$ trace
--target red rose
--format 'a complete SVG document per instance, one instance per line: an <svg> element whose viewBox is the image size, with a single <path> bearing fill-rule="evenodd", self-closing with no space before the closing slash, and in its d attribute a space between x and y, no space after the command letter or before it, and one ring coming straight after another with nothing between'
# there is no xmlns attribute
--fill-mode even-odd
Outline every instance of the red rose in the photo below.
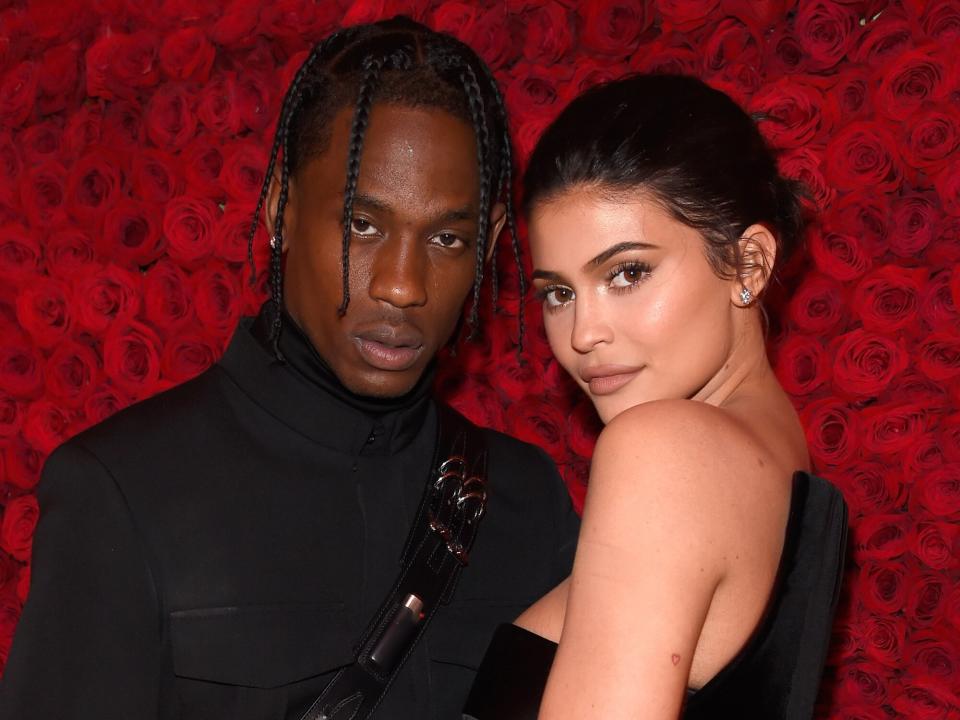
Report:
<svg viewBox="0 0 960 720"><path fill-rule="evenodd" d="M338 3L316 3L311 0L278 0L265 5L260 12L264 35L278 38L282 43L286 42L292 45L300 45L304 38L315 41L332 31L336 24L348 25L348 14L344 13ZM395 15L400 9L394 6L392 13L380 15L373 19ZM408 5L407 14L413 16L416 12ZM358 3L361 10L364 3Z"/></svg>
<svg viewBox="0 0 960 720"><path fill-rule="evenodd" d="M960 144L960 130L958 130L958 116L948 108L930 107L919 111L904 128L906 132L906 142L901 146L907 166L935 175L944 168L951 159L954 151Z"/></svg>
<svg viewBox="0 0 960 720"><path fill-rule="evenodd" d="M210 201L181 195L167 205L163 220L163 233L168 242L168 254L171 259L185 265L195 265L206 258L212 253L214 245L213 228L219 216L218 208Z"/></svg>
<svg viewBox="0 0 960 720"><path fill-rule="evenodd" d="M88 398L84 405L84 414L88 425L98 424L112 415L131 404L132 400L117 389L112 387L101 387Z"/></svg>
<svg viewBox="0 0 960 720"><path fill-rule="evenodd" d="M820 71L831 69L844 58L855 42L859 19L857 9L851 5L820 0L810 0L799 3L794 25L794 30L799 44L807 56L811 68Z"/></svg>
<svg viewBox="0 0 960 720"><path fill-rule="evenodd" d="M166 203L182 192L184 183L176 168L174 157L167 153L148 149L136 154L133 159L132 176L132 196L136 199L162 204Z"/></svg>
<svg viewBox="0 0 960 720"><path fill-rule="evenodd" d="M30 555L33 533L39 517L39 510L36 498L32 495L25 495L8 500L3 509L3 516L0 525L0 547L15 558L21 561L27 561Z"/></svg>
<svg viewBox="0 0 960 720"><path fill-rule="evenodd" d="M46 455L67 439L71 420L69 414L51 401L45 398L36 401L29 406L26 413L23 426L23 435L29 444Z"/></svg>
<svg viewBox="0 0 960 720"><path fill-rule="evenodd" d="M810 273L790 297L788 308L789 319L799 330L810 333L826 334L834 330L844 318L844 308L843 287L836 281L825 276Z"/></svg>
<svg viewBox="0 0 960 720"><path fill-rule="evenodd" d="M559 63L571 49L573 42L573 24L567 8L554 0L548 0L548 2L535 5L526 9L521 16L525 32L525 39L523 47L523 55L526 60L533 63Z"/></svg>
<svg viewBox="0 0 960 720"><path fill-rule="evenodd" d="M178 383L184 382L200 374L212 365L216 360L220 351L205 337L197 333L188 333L171 337L164 347L161 363L161 375L171 382Z"/></svg>
<svg viewBox="0 0 960 720"><path fill-rule="evenodd" d="M954 163L949 163L934 177L934 185L944 210L949 214L955 216L960 216L960 164Z"/></svg>
<svg viewBox="0 0 960 720"><path fill-rule="evenodd" d="M946 596L949 588L945 586L945 576L939 572L935 574L919 570L906 579L906 585L908 589L906 601L902 609L906 617L910 617L910 624L914 627L929 627L942 621L946 613Z"/></svg>
<svg viewBox="0 0 960 720"><path fill-rule="evenodd" d="M245 209L228 206L217 222L214 231L214 245L216 254L228 262L243 263L247 261L248 243L252 222L251 213ZM268 246L265 227L258 222L254 242L255 253L265 264L267 255L266 250Z"/></svg>
<svg viewBox="0 0 960 720"><path fill-rule="evenodd" d="M923 29L925 33L947 47L953 48L953 43L960 39L960 10L952 0L928 0L924 5L924 10L922 19Z"/></svg>
<svg viewBox="0 0 960 720"><path fill-rule="evenodd" d="M829 205L836 194L836 190L827 183L820 168L821 164L820 154L808 147L803 147L781 154L777 160L780 173L786 178L799 181L807 190L809 194L809 199L805 197L800 198L808 208L812 204L814 210L821 211Z"/></svg>
<svg viewBox="0 0 960 720"><path fill-rule="evenodd" d="M854 235L821 227L816 227L811 230L809 241L809 249L816 265L822 272L840 281L849 281L859 278L870 269L871 260L859 239Z"/></svg>
<svg viewBox="0 0 960 720"><path fill-rule="evenodd" d="M14 436L19 431L22 424L22 416L19 403L11 396L5 392L0 392L0 440L5 440ZM2 469L2 456L0 456L0 469Z"/></svg>
<svg viewBox="0 0 960 720"><path fill-rule="evenodd" d="M666 28L682 32L690 32L708 24L711 15L719 4L720 0L655 0L657 9L662 17Z"/></svg>
<svg viewBox="0 0 960 720"><path fill-rule="evenodd" d="M907 592L907 583L905 579L905 568L901 563L893 564L868 561L861 565L853 592L854 596L860 599L868 611L882 616L902 610L906 602Z"/></svg>
<svg viewBox="0 0 960 720"><path fill-rule="evenodd" d="M207 37L206 31L198 27L185 27L167 34L159 50L160 66L165 75L174 80L190 80L202 84L208 82L216 53L215 48Z"/></svg>
<svg viewBox="0 0 960 720"><path fill-rule="evenodd" d="M832 703L830 711L832 720L889 720L887 713L880 707L875 707L867 705L842 706L838 707L836 703Z"/></svg>
<svg viewBox="0 0 960 720"><path fill-rule="evenodd" d="M589 399L580 394L578 399L572 411L569 415L568 432L568 443L571 450L579 456L588 459L592 457L598 435L602 429L602 424L597 416L595 408Z"/></svg>
<svg viewBox="0 0 960 720"><path fill-rule="evenodd" d="M823 92L812 83L803 81L793 77L783 77L762 87L749 104L749 111L760 116L759 128L764 136L774 148L793 148L805 145L822 131L827 131L821 109L824 104Z"/></svg>
<svg viewBox="0 0 960 720"><path fill-rule="evenodd" d="M902 121L911 116L923 103L942 99L948 90L946 79L947 69L943 65L936 45L928 45L903 52L884 68L878 89L876 106L879 111L896 121Z"/></svg>
<svg viewBox="0 0 960 720"><path fill-rule="evenodd" d="M857 463L836 474L843 477L844 496L850 508L850 516L855 517L862 515L873 515L893 512L901 505L906 493L899 471L877 463Z"/></svg>
<svg viewBox="0 0 960 720"><path fill-rule="evenodd" d="M858 417L844 404L830 398L813 402L804 408L802 415L808 443L811 454L818 464L825 466L833 466L844 463L852 457L858 448L856 444L859 433Z"/></svg>
<svg viewBox="0 0 960 720"><path fill-rule="evenodd" d="M831 124L845 123L865 116L872 112L873 101L874 83L864 68L857 66L843 68L833 77L829 79L834 83L824 95L824 112L830 119Z"/></svg>
<svg viewBox="0 0 960 720"><path fill-rule="evenodd" d="M609 64L585 58L577 62L571 82L571 87L575 93L579 94L593 86L616 79L617 75Z"/></svg>
<svg viewBox="0 0 960 720"><path fill-rule="evenodd" d="M898 266L886 265L871 272L858 283L854 293L852 305L855 315L859 317L866 329L892 333L910 326L917 320L919 309L919 296L921 287L926 283L928 272L923 268L906 268Z"/></svg>
<svg viewBox="0 0 960 720"><path fill-rule="evenodd" d="M79 229L73 228L67 228L53 233L45 243L45 261L47 269L50 275L68 278L80 273L89 272L95 258L93 244L88 235Z"/></svg>
<svg viewBox="0 0 960 720"><path fill-rule="evenodd" d="M160 374L160 365L159 354L161 343L155 332L150 328L140 323L129 321L113 325L107 333L104 342L104 372L111 382L134 399L141 399L156 392Z"/></svg>
<svg viewBox="0 0 960 720"><path fill-rule="evenodd" d="M37 98L39 86L39 73L35 63L28 61L24 61L7 71L0 79L0 125L7 128L16 128L25 123L32 115Z"/></svg>
<svg viewBox="0 0 960 720"><path fill-rule="evenodd" d="M898 374L907 368L909 359L903 343L862 329L857 329L837 338L833 346L835 352L834 373L834 383L837 388L854 397L875 395L883 391Z"/></svg>
<svg viewBox="0 0 960 720"><path fill-rule="evenodd" d="M6 481L15 487L25 490L32 490L39 480L41 468L46 456L26 442L20 435L5 443L5 451Z"/></svg>
<svg viewBox="0 0 960 720"><path fill-rule="evenodd" d="M651 27L654 16L649 0L638 2L630 2L626 0L593 0L578 9L579 18L582 23L579 36L579 44L589 52L605 55L625 57L629 56L637 46L641 35ZM672 0L665 0L660 3L660 11L666 18L668 13L675 10ZM697 8L690 8L693 12L697 11L703 0L697 0ZM715 5L718 0L705 0Z"/></svg>
<svg viewBox="0 0 960 720"><path fill-rule="evenodd" d="M73 408L82 406L96 386L99 379L99 359L96 352L89 346L73 340L67 340L58 345L47 361L45 367L46 393L60 405Z"/></svg>
<svg viewBox="0 0 960 720"><path fill-rule="evenodd" d="M248 0L230 0L210 30L211 39L216 43L226 48L243 47L249 46L257 34L257 29L261 7L261 3Z"/></svg>
<svg viewBox="0 0 960 720"><path fill-rule="evenodd" d="M902 464L906 482L912 483L918 477L944 464L946 459L941 449L939 440L934 434L928 433L914 439L902 457Z"/></svg>
<svg viewBox="0 0 960 720"><path fill-rule="evenodd" d="M903 623L898 618L878 616L867 616L862 623L865 656L868 661L876 662L891 668L896 668L900 664L906 636L906 629Z"/></svg>
<svg viewBox="0 0 960 720"><path fill-rule="evenodd" d="M80 79L80 55L81 43L74 41L66 44L47 49L40 58L37 108L42 115L49 115L62 111L78 102L82 98L85 88Z"/></svg>
<svg viewBox="0 0 960 720"><path fill-rule="evenodd" d="M744 64L755 67L759 62L760 47L762 46L759 28L746 23L738 16L724 18L714 25L709 36L702 45L703 69L709 74L721 73L735 64Z"/></svg>
<svg viewBox="0 0 960 720"><path fill-rule="evenodd" d="M910 368L900 376L896 385L896 396L910 398L912 402L922 404L928 412L938 414L949 410L952 404L942 384L931 380L918 372L914 368Z"/></svg>
<svg viewBox="0 0 960 720"><path fill-rule="evenodd" d="M901 555L907 550L907 534L910 518L902 514L885 514L862 517L851 527L855 558L858 564L868 560L888 561Z"/></svg>
<svg viewBox="0 0 960 720"><path fill-rule="evenodd" d="M862 416L865 428L863 445L867 451L882 455L892 455L900 453L910 446L916 437L927 431L931 421L928 409L920 403L909 403L895 406L875 405L864 409Z"/></svg>
<svg viewBox="0 0 960 720"><path fill-rule="evenodd" d="M890 205L883 196L879 196L868 189L849 193L842 196L836 204L831 207L825 224L832 228L840 229L844 234L853 235L858 238L860 244L872 257L879 258L885 255L889 249L893 232Z"/></svg>
<svg viewBox="0 0 960 720"><path fill-rule="evenodd" d="M507 433L519 439L537 446L555 458L563 455L566 450L566 430L567 423L556 403L544 397L527 396L510 405L510 411L506 415Z"/></svg>
<svg viewBox="0 0 960 720"><path fill-rule="evenodd" d="M522 362L517 362L516 353L510 353L510 348L504 346L502 359L498 360L499 364L497 378L497 383L502 394L506 396L508 402L513 402L529 395L542 396L545 391L542 362L538 359L527 358Z"/></svg>
<svg viewBox="0 0 960 720"><path fill-rule="evenodd" d="M200 122L212 132L225 137L230 137L240 132L243 127L243 122L236 99L237 93L237 85L236 74L228 71L216 76L204 86L199 95L197 106L197 115Z"/></svg>
<svg viewBox="0 0 960 720"><path fill-rule="evenodd" d="M174 83L165 83L151 95L144 114L144 125L147 136L156 146L164 150L173 151L181 149L192 139L196 132L197 122L193 108L195 101L193 94L185 86Z"/></svg>
<svg viewBox="0 0 960 720"><path fill-rule="evenodd" d="M163 259L148 270L144 277L144 299L146 319L156 328L165 334L171 334L184 327L194 319L191 289L186 275L181 268L167 259Z"/></svg>
<svg viewBox="0 0 960 720"><path fill-rule="evenodd" d="M88 224L98 222L103 215L116 201L121 192L121 164L119 158L104 148L97 148L78 160L71 170L67 188L68 203L67 208L70 214L81 223Z"/></svg>
<svg viewBox="0 0 960 720"><path fill-rule="evenodd" d="M559 113L567 99L560 95L560 91L571 76L571 69L565 65L555 66L549 69L521 62L511 70L511 80L505 91L505 100L511 114L516 117L518 123L529 117L544 119L548 122Z"/></svg>
<svg viewBox="0 0 960 720"><path fill-rule="evenodd" d="M911 489L910 496L910 508L911 514L915 514L920 509L925 510L935 516L947 518L955 517L960 511L960 463L947 463L917 478Z"/></svg>
<svg viewBox="0 0 960 720"><path fill-rule="evenodd" d="M152 206L124 198L105 215L103 230L98 244L101 254L112 259L125 266L145 266L155 261L164 253L165 243L160 231L159 221Z"/></svg>
<svg viewBox="0 0 960 720"><path fill-rule="evenodd" d="M893 205L893 218L896 230L891 239L890 248L896 255L906 258L913 258L918 256L932 240L940 226L942 214L939 209L935 196L931 194L916 194L896 198Z"/></svg>
<svg viewBox="0 0 960 720"><path fill-rule="evenodd" d="M184 163L187 188L187 193L209 199L218 202L225 198L225 193L220 182L220 176L225 162L220 144L208 134L202 132L181 154Z"/></svg>
<svg viewBox="0 0 960 720"><path fill-rule="evenodd" d="M765 48L764 65L770 69L770 77L776 77L791 74L800 74L807 71L809 62L808 56L802 48L796 36L785 23L774 28L771 34L765 41Z"/></svg>
<svg viewBox="0 0 960 720"><path fill-rule="evenodd" d="M142 110L139 105L128 101L119 100L110 103L104 118L104 136L111 138L111 147L123 151L123 157L127 158L131 153L140 151L143 144L143 129ZM125 173L130 174L125 166ZM124 165L129 165L128 160Z"/></svg>
<svg viewBox="0 0 960 720"><path fill-rule="evenodd" d="M43 391L43 358L33 346L4 340L4 344L0 346L0 389L18 399L27 400L37 396Z"/></svg>
<svg viewBox="0 0 960 720"><path fill-rule="evenodd" d="M115 321L133 318L139 310L141 281L140 276L111 264L90 274L85 274L76 278L73 292L75 317L79 325L96 334L101 334Z"/></svg>
<svg viewBox="0 0 960 720"><path fill-rule="evenodd" d="M266 152L258 145L245 141L240 141L231 144L225 148L225 161L221 176L224 189L229 198L240 203L252 203L256 201L264 181L264 174L268 159Z"/></svg>
<svg viewBox="0 0 960 720"><path fill-rule="evenodd" d="M102 129L104 117L102 107L98 104L89 104L82 107L71 115L64 130L63 137L63 145L65 157L70 160L80 156L87 148L99 144L102 136Z"/></svg>
<svg viewBox="0 0 960 720"><path fill-rule="evenodd" d="M955 412L951 414L941 418L939 425L939 439L941 447L946 458L952 462L960 462L960 413Z"/></svg>
<svg viewBox="0 0 960 720"><path fill-rule="evenodd" d="M886 125L876 121L862 120L853 122L841 128L829 141L825 153L825 176L830 183L843 190L853 190L868 187L876 193L887 193L895 191L901 183L901 173L897 151L898 144Z"/></svg>
<svg viewBox="0 0 960 720"><path fill-rule="evenodd" d="M62 128L52 121L46 121L31 126L19 134L18 139L26 164L31 166L50 161L55 161L61 151L61 142ZM16 162L19 158L14 153L13 158Z"/></svg>
<svg viewBox="0 0 960 720"><path fill-rule="evenodd" d="M892 699L891 706L895 711L912 720L945 720L950 717L957 717L953 712L960 703L960 697L935 679L929 678L917 678L905 683L902 692Z"/></svg>
<svg viewBox="0 0 960 720"><path fill-rule="evenodd" d="M809 395L830 378L830 362L824 350L823 343L819 338L792 333L777 349L774 365L776 374L785 390L794 395Z"/></svg>
<svg viewBox="0 0 960 720"><path fill-rule="evenodd" d="M18 195L16 189L23 170L23 164L21 153L22 135L16 143L10 132L6 130L0 130L0 198L12 202Z"/></svg>
<svg viewBox="0 0 960 720"><path fill-rule="evenodd" d="M65 204L66 190L65 183L66 171L60 163L51 161L37 166L27 171L25 179L20 184L20 196L21 204L32 226L47 226L60 224L66 221L66 211Z"/></svg>
<svg viewBox="0 0 960 720"><path fill-rule="evenodd" d="M951 627L941 624L935 628L913 632L904 653L906 659L913 670L912 675L943 678L950 685L954 684L959 671L958 662L960 662L960 645L955 638L951 637Z"/></svg>
<svg viewBox="0 0 960 720"><path fill-rule="evenodd" d="M206 328L221 336L223 340L234 330L241 314L241 290L235 274L231 272L222 264L214 261L208 263L191 277L191 285L193 293L195 310L200 323Z"/></svg>
<svg viewBox="0 0 960 720"><path fill-rule="evenodd" d="M918 367L922 373L934 381L945 381L960 377L960 335L941 332L933 332L922 341L919 354Z"/></svg>
<svg viewBox="0 0 960 720"><path fill-rule="evenodd" d="M884 64L912 43L910 25L902 13L891 7L889 12L882 12L865 26L865 30L860 37L857 48L852 54L852 60L876 68Z"/></svg>
<svg viewBox="0 0 960 720"><path fill-rule="evenodd" d="M68 287L64 282L51 278L43 278L21 289L17 297L16 309L18 321L40 347L49 348L61 341L71 331L72 321Z"/></svg>
<svg viewBox="0 0 960 720"><path fill-rule="evenodd" d="M879 705L886 701L887 695L887 688L894 675L894 670L878 663L866 662L860 662L847 665L839 670L838 682L835 689L837 700L842 703L867 703L873 705Z"/></svg>
<svg viewBox="0 0 960 720"><path fill-rule="evenodd" d="M725 14L740 18L755 26L762 31L768 30L786 22L786 18L788 11L792 10L796 0L721 0L721 9Z"/></svg>
<svg viewBox="0 0 960 720"><path fill-rule="evenodd" d="M85 57L87 94L93 97L101 97L108 100L119 98L135 99L141 89L156 86L160 78L158 52L158 38L153 33L141 32L130 35L122 33L112 32L103 36L87 49Z"/></svg>
<svg viewBox="0 0 960 720"><path fill-rule="evenodd" d="M954 523L940 522L928 522L920 521L912 528L908 537L909 549L923 564L932 569L945 570L950 570L960 566L960 558L957 553L960 548L960 527Z"/></svg>
<svg viewBox="0 0 960 720"><path fill-rule="evenodd" d="M683 34L676 33L659 38L648 44L641 45L630 59L629 69L634 72L687 75L696 73L700 66L700 56Z"/></svg>
<svg viewBox="0 0 960 720"><path fill-rule="evenodd" d="M279 111L279 107L274 107L274 96L270 93L273 86L272 71L269 76L259 73L244 73L238 79L236 87L236 103L240 118L246 127L257 133L263 132L274 120Z"/></svg>

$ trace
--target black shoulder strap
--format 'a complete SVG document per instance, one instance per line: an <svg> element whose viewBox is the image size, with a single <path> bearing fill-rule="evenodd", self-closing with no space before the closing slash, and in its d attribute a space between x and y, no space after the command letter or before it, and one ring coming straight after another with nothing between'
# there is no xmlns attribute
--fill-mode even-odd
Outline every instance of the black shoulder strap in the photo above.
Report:
<svg viewBox="0 0 960 720"><path fill-rule="evenodd" d="M438 409L438 436L429 478L416 516L403 551L400 575L362 637L355 661L338 673L300 720L365 720L373 713L440 605L450 601L460 572L468 563L470 550L486 505L486 449L482 432L449 407L439 404Z"/></svg>

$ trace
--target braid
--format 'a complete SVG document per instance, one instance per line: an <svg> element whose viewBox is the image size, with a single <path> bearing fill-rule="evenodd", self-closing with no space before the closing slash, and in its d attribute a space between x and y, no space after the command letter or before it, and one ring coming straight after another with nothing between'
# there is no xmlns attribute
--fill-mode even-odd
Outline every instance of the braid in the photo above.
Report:
<svg viewBox="0 0 960 720"><path fill-rule="evenodd" d="M476 247L477 258L473 294L473 301L468 321L470 329L470 337L474 336L478 324L480 297L486 248L488 243L492 168L489 163L489 134L483 97L476 75L470 64L465 63L460 78L465 90L477 138L477 148L480 185L478 232Z"/></svg>
<svg viewBox="0 0 960 720"><path fill-rule="evenodd" d="M367 58L364 62L364 75L361 83L351 129L344 198L341 259L342 277L342 302L337 311L341 316L345 314L350 301L349 276L349 255L352 227L354 199L359 175L360 161L364 138L369 119L373 96L383 65L383 60L374 58Z"/></svg>

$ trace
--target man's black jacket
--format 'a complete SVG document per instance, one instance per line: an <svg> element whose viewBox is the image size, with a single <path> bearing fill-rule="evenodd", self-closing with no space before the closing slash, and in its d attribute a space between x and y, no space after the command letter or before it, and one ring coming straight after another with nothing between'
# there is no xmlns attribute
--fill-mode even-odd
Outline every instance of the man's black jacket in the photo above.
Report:
<svg viewBox="0 0 960 720"><path fill-rule="evenodd" d="M289 321L281 343L288 362L280 364L255 336L259 321L240 326L221 362L195 380L128 409L68 442L49 458L39 489L41 517L35 537L32 586L0 687L0 720L145 720L179 718L186 720L280 720L297 717L338 668L352 661L354 644L398 574L400 554L427 477L435 440L436 410L426 379L408 397L390 402L365 401L350 395L324 369L310 343ZM543 451L488 430L489 507L452 604L442 607L375 716L390 719L456 718L495 624L509 621L569 573L578 523L561 480Z"/></svg>

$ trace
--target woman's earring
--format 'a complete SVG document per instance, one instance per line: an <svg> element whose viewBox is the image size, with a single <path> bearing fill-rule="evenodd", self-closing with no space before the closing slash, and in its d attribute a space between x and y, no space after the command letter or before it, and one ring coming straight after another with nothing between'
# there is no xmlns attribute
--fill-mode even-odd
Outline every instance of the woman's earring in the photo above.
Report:
<svg viewBox="0 0 960 720"><path fill-rule="evenodd" d="M740 292L740 297L741 301L744 306L749 305L753 299L753 296L751 292L748 288L744 286Z"/></svg>

